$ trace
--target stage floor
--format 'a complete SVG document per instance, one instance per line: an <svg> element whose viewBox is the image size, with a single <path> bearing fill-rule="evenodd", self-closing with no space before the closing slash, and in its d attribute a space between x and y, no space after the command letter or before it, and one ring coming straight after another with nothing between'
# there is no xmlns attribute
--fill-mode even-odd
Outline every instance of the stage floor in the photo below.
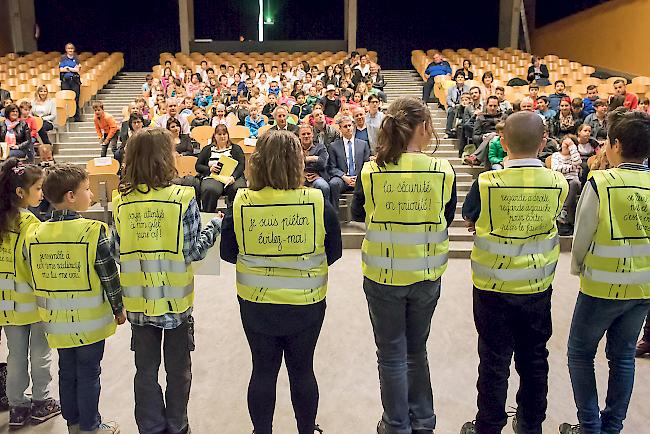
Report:
<svg viewBox="0 0 650 434"><path fill-rule="evenodd" d="M320 388L320 402L318 422L327 434L373 434L381 412L374 343L363 292L359 250L345 250L343 257L331 269L326 319L316 353L316 372ZM223 263L220 277L200 276L196 278L197 293L195 306L196 350L193 354L193 385L189 408L190 423L194 434L249 434L252 430L246 404L246 389L251 367L249 350L241 327L234 286L234 266ZM434 317L428 347L439 434L457 434L463 423L474 418L476 410L477 338L472 316L470 260L452 259L442 284L442 295ZM560 422L576 422L575 410L568 373L566 355L567 338L579 280L568 274L570 255L563 252L554 285L553 306L554 334L549 345L550 357L549 406L544 433L556 433ZM133 356L129 349L130 331L128 326L121 326L116 336L109 339L103 363L101 409L104 420L118 420L124 434L137 434L133 413ZM650 359L638 360L635 387L624 432L638 434L648 432L647 403L650 399ZM275 420L276 433L296 433L290 401L286 371L283 367L280 375ZM26 428L20 432L61 434L67 432L63 419L59 417L40 426ZM606 385L607 364L601 347L596 362L602 404ZM514 405L518 378L513 367L508 404ZM0 429L7 430L8 412L0 415ZM0 360L6 360L6 345L2 345ZM509 424L503 433L513 433Z"/></svg>

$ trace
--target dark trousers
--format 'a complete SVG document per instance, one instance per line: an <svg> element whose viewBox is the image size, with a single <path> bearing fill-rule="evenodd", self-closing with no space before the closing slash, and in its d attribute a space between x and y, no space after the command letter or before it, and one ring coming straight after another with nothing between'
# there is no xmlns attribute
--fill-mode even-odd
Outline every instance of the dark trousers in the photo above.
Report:
<svg viewBox="0 0 650 434"><path fill-rule="evenodd" d="M190 352L194 350L194 328L192 317L175 329L162 329L157 327L132 325L132 335L131 348L135 355L136 372L134 381L135 403L135 418L140 434L176 434L187 433L189 425L187 411L192 377ZM157 379L161 362L161 342L166 374L166 389L164 395Z"/></svg>
<svg viewBox="0 0 650 434"><path fill-rule="evenodd" d="M427 101L428 103L431 98L431 94L435 84L434 77L429 77L428 79L423 86L422 100L426 103ZM435 101L436 100L438 99L434 97Z"/></svg>
<svg viewBox="0 0 650 434"><path fill-rule="evenodd" d="M79 425L81 431L93 431L98 428L101 418L98 407L101 387L100 383L101 363L104 354L105 340L96 343L73 348L58 349L59 359L59 387L62 415L69 425Z"/></svg>
<svg viewBox="0 0 650 434"><path fill-rule="evenodd" d="M81 121L81 115L79 103L80 89L81 84L79 78L75 78L67 80L61 80L61 90L71 90L75 92L76 112L74 119L76 121Z"/></svg>
<svg viewBox="0 0 650 434"><path fill-rule="evenodd" d="M515 368L520 378L520 383L516 398L519 429L519 434L542 434L542 423L546 416L548 384L548 352L546 345L552 333L551 308L552 288L540 293L528 295L517 295L481 290L474 287L473 298L474 318L479 337L478 343L479 361L477 388L478 392L478 412L476 418L476 434L499 434L508 421L505 409L511 360L514 352Z"/></svg>
<svg viewBox="0 0 650 434"><path fill-rule="evenodd" d="M106 157L109 144L114 157L115 157L118 149L117 144L117 134L118 133L114 134L112 138L110 139L108 144L102 144L101 149L101 157ZM108 136L108 134L104 134L103 137L104 142Z"/></svg>
<svg viewBox="0 0 650 434"><path fill-rule="evenodd" d="M243 177L236 179L234 183L226 186L221 182L209 177L206 177L201 182L200 190L202 209L205 212L213 213L216 211L218 200L221 196L225 194L230 204L234 203L233 202L238 188L244 188L247 186L246 181Z"/></svg>
<svg viewBox="0 0 650 434"><path fill-rule="evenodd" d="M43 121L43 125L41 129L38 132L39 135L43 143L50 144L51 144L51 142L47 133L49 131L53 130L53 125L51 122L47 121Z"/></svg>
<svg viewBox="0 0 650 434"><path fill-rule="evenodd" d="M291 398L299 434L313 434L319 399L318 387L313 368L313 356L322 325L322 321L316 325L303 330L295 335L283 336L273 336L260 333L254 331L244 323L244 329L252 354L253 369L248 390L248 406L255 434L271 434L276 397L277 376L284 356L290 383Z"/></svg>
<svg viewBox="0 0 650 434"><path fill-rule="evenodd" d="M353 187L348 186L343 180L342 178L334 176L329 180L331 202L337 214L339 213L340 200L342 193L353 190Z"/></svg>
<svg viewBox="0 0 650 434"><path fill-rule="evenodd" d="M643 340L647 342L650 341L650 310L647 315L643 329Z"/></svg>

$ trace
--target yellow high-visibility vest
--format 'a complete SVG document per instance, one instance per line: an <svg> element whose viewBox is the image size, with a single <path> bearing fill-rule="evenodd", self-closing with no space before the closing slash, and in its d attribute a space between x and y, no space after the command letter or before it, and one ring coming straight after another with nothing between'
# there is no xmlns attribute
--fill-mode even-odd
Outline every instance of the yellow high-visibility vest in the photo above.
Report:
<svg viewBox="0 0 650 434"><path fill-rule="evenodd" d="M116 325L111 307L103 292L99 278L94 267L100 231L102 227L106 230L106 226L101 222L80 218L79 219L42 223L28 234L26 243L28 248L33 286L40 316L44 324L49 345L53 348L70 348L92 344L107 338L115 333Z"/></svg>
<svg viewBox="0 0 650 434"><path fill-rule="evenodd" d="M591 171L590 175L595 181L599 199L598 227L592 243L584 260L583 269L580 274L581 291L590 296L608 299L643 299L650 298L650 173L636 170L614 168L607 170Z"/></svg>
<svg viewBox="0 0 650 434"><path fill-rule="evenodd" d="M447 224L444 213L446 205L451 197L455 174L449 162L419 153L403 153L397 165L389 163L384 167L380 167L373 161L365 163L361 172L361 176L365 198L366 232L362 245L362 269L365 277L380 284L402 286L428 280L437 280L446 269L449 249Z"/></svg>
<svg viewBox="0 0 650 434"><path fill-rule="evenodd" d="M37 225L41 222L30 212L20 212L16 227L8 231L3 238L0 248L0 326L7 325L24 325L36 323L40 320L36 304L36 299L31 286L31 275L27 262L23 260L23 249L26 235L33 225Z"/></svg>
<svg viewBox="0 0 650 434"><path fill-rule="evenodd" d="M480 216L475 225L476 232L471 257L473 283L478 289L516 294L529 294L547 290L552 283L560 250L556 220L560 213L568 192L568 183L561 173L541 167L512 167L503 170L484 172L478 178L481 204Z"/></svg>
<svg viewBox="0 0 650 434"><path fill-rule="evenodd" d="M124 304L126 311L143 313L148 316L159 316L169 313L183 313L193 305L194 293L194 277L190 263L186 264L183 252L184 236L182 220L195 194L193 188L173 185L157 190L142 186L127 195L114 194L113 203L115 226L120 238L120 270Z"/></svg>
<svg viewBox="0 0 650 434"><path fill-rule="evenodd" d="M321 301L326 297L328 270L324 245L325 233L323 214L324 210L323 196L319 189L301 188L293 190L278 190L268 187L261 190L238 189L233 208L233 218L239 251L236 267L238 295L243 299L258 303L301 305L313 304Z"/></svg>

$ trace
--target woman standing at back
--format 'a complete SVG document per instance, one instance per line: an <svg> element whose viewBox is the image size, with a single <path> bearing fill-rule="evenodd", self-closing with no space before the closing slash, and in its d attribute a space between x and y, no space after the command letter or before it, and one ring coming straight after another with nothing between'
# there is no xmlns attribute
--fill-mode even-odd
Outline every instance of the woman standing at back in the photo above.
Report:
<svg viewBox="0 0 650 434"><path fill-rule="evenodd" d="M430 112L424 104L413 98L400 98L391 104L381 126L379 134L376 160L365 163L356 184L352 208L353 220L365 221L367 230L362 246L363 285L367 300L377 348L381 395L384 413L377 427L378 434L432 434L435 427L435 417L426 348L432 316L440 295L440 279L447 266L448 242L447 229L453 219L457 202L454 170L448 161L435 158L424 153L434 136Z"/></svg>
<svg viewBox="0 0 650 434"><path fill-rule="evenodd" d="M226 262L236 263L238 299L243 327L252 353L253 369L248 390L248 406L255 434L271 434L275 405L277 376L284 357L290 383L291 396L299 434L312 434L316 431L322 432L315 423L319 398L318 387L313 369L314 352L324 318L327 287L328 267L342 256L342 249L340 228L335 211L319 190L303 187L304 159L301 146L296 135L287 131L269 131L258 139L255 152L250 156L249 189L239 189L232 208L227 211L222 228L221 256Z"/></svg>

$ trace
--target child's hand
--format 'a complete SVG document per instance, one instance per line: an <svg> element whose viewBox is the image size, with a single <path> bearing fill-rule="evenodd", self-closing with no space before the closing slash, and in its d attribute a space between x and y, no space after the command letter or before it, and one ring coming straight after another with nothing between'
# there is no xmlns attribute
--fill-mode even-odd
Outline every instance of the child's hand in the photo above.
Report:
<svg viewBox="0 0 650 434"><path fill-rule="evenodd" d="M126 315L124 309L119 313L114 315L115 318L115 322L119 325L121 325L125 323L126 321Z"/></svg>
<svg viewBox="0 0 650 434"><path fill-rule="evenodd" d="M216 214L216 218L221 219L225 218L224 217L224 213L220 211L217 211Z"/></svg>
<svg viewBox="0 0 650 434"><path fill-rule="evenodd" d="M476 231L475 226L475 222L470 222L472 221L465 220L465 226L468 230L468 232L473 233L477 232Z"/></svg>

